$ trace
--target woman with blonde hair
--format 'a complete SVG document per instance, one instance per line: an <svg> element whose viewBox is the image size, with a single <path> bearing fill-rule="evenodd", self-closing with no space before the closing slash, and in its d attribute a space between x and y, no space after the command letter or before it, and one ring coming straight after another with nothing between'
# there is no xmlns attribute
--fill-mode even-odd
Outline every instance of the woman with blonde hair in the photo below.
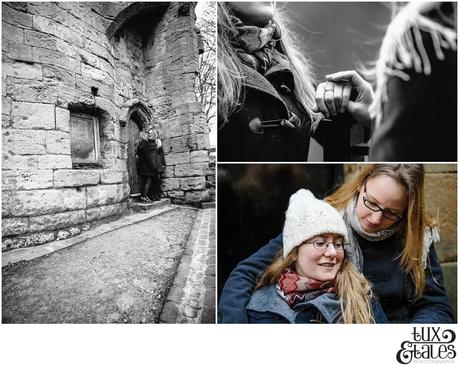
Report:
<svg viewBox="0 0 459 366"><path fill-rule="evenodd" d="M311 131L317 123L319 114L312 112L315 94L314 79L309 61L305 56L304 45L296 45L295 37L285 23L272 2L228 2L218 4L218 125L218 161L307 161Z"/></svg>
<svg viewBox="0 0 459 366"><path fill-rule="evenodd" d="M347 253L349 259L364 275L372 284L372 288L390 322L401 323L454 323L454 316L444 289L441 270L434 245L440 239L435 221L425 209L424 200L424 169L422 165L414 164L372 164L362 166L353 178L324 199L340 212L346 225L351 250ZM231 274L223 290L219 305L219 322L245 322L248 316L246 306L249 301L258 276L272 261L285 239L280 235L247 259L241 262Z"/></svg>
<svg viewBox="0 0 459 366"><path fill-rule="evenodd" d="M359 273L348 257L348 251L352 250L347 243L348 236L346 226L340 214L326 202L316 199L310 191L302 189L291 196L286 216L283 234L284 239L283 248L273 263L269 265L259 278L255 289L247 306L248 323L361 323L388 322L378 303L373 299L370 285L363 275Z"/></svg>

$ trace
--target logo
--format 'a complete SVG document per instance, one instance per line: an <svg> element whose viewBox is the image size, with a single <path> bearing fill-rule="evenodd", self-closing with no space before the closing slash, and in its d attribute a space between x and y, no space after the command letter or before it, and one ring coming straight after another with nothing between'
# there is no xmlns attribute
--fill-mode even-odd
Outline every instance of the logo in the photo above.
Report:
<svg viewBox="0 0 459 366"><path fill-rule="evenodd" d="M396 356L397 361L401 364L405 365L412 362L447 363L456 357L456 352L453 343L456 338L455 332L451 329L441 330L440 327L414 327L412 334L412 340L402 342ZM431 360L430 362L423 360Z"/></svg>

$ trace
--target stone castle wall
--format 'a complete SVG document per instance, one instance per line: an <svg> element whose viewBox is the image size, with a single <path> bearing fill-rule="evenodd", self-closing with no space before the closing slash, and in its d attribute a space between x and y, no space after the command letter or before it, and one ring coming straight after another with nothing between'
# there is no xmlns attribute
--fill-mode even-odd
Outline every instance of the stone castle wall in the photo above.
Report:
<svg viewBox="0 0 459 366"><path fill-rule="evenodd" d="M152 117L144 126L152 125L158 128L165 149L167 169L163 187L165 195L180 203L195 203L212 199L212 170L209 165L207 126L203 125L193 92L193 79L197 71L197 38L193 5L188 13L179 14L181 3L38 3L2 3L2 54L2 104L3 160L2 171L3 215L2 250L40 244L51 240L67 238L89 228L91 222L125 212L130 192L127 168L127 123L134 123L126 119L132 107L138 105L150 110ZM100 143L100 162L96 167L78 167L71 162L70 113L75 111L96 115L99 119ZM139 17L157 4L163 6L152 13L163 14L149 26L140 28L128 16ZM120 28L120 13L126 23Z"/></svg>

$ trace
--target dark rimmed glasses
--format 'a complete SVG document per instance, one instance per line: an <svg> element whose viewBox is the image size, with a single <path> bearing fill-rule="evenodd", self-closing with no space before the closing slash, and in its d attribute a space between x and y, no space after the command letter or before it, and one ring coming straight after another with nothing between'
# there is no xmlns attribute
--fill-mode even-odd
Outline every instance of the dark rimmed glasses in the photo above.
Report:
<svg viewBox="0 0 459 366"><path fill-rule="evenodd" d="M399 220L404 216L393 213L391 210L381 208L379 205L372 201L368 199L368 195L366 191L366 183L365 181L364 188L363 201L364 205L372 211L377 212L381 211L382 212L384 217L392 221L397 221Z"/></svg>
<svg viewBox="0 0 459 366"><path fill-rule="evenodd" d="M339 241L335 242L318 239L319 240L311 241L307 241L302 244L312 244L315 249L325 251L328 247L328 245L333 245L334 249L337 251L343 251L349 244Z"/></svg>

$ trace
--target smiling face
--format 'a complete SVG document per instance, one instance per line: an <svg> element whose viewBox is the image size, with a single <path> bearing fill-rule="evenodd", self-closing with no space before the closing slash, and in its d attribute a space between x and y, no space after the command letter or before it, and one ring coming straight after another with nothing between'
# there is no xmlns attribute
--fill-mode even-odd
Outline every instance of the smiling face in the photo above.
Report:
<svg viewBox="0 0 459 366"><path fill-rule="evenodd" d="M266 25L274 16L274 2L231 2L227 4L229 4L235 15L241 19L241 21L247 25L262 26Z"/></svg>
<svg viewBox="0 0 459 366"><path fill-rule="evenodd" d="M324 249L316 249L313 244L302 244L298 249L298 255L295 264L295 270L298 275L319 281L331 281L335 279L344 258L344 250L336 250L330 242L343 242L342 236L334 234L324 234L307 240L307 242L321 241L325 241L329 242L328 246Z"/></svg>
<svg viewBox="0 0 459 366"><path fill-rule="evenodd" d="M404 214L408 203L407 196L407 190L404 185L393 178L386 175L379 175L369 179L360 189L356 210L356 213L361 226L367 233L374 233L389 228L394 225L397 221L392 220L386 216L393 214L400 217ZM385 216L382 211L373 211L365 205L364 196L368 200L367 204L371 206L377 206L389 214ZM366 193L364 192L366 186Z"/></svg>

